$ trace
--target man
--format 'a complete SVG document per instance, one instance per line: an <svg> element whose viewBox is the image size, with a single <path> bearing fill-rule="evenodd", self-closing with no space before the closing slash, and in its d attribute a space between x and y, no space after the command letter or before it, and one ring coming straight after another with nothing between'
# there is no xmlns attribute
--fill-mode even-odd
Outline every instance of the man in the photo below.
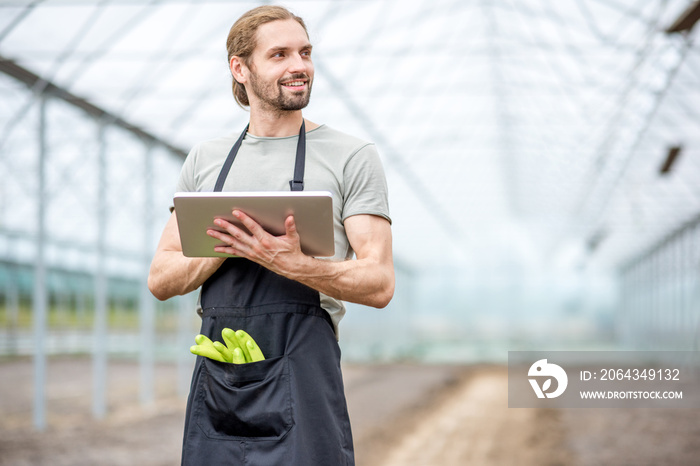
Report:
<svg viewBox="0 0 700 466"><path fill-rule="evenodd" d="M385 177L375 146L303 118L301 110L308 104L314 76L311 45L303 20L282 7L262 6L246 13L232 26L227 43L234 95L239 105L251 107L248 130L194 146L185 162L177 186L178 191L324 190L333 192L336 257L327 261L302 254L293 216L286 219L284 236L272 237L243 212L233 211L249 233L225 221L217 221L225 232L207 231L222 242L216 250L239 258L187 258L182 255L175 211L165 227L149 274L149 289L161 300L200 288L202 334L219 341L223 328L244 329L257 343L267 359L249 364L228 364L198 356L188 402L182 464L331 465L354 464L353 446L340 369L337 326L345 311L341 299L380 308L386 306L394 294L394 275ZM304 180L291 179L300 156L305 164Z"/></svg>

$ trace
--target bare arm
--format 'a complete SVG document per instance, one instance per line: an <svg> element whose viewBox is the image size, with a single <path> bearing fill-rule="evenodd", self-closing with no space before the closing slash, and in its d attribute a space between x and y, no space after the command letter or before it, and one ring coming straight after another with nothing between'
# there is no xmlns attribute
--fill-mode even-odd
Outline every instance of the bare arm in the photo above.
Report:
<svg viewBox="0 0 700 466"><path fill-rule="evenodd" d="M243 256L281 275L299 282L327 295L334 298L380 308L386 306L393 296L395 282L393 265L391 229L388 221L381 217L370 215L358 215L349 217L345 222L345 228L349 241L357 256L357 260L341 261L320 260L304 255L301 251L299 239L293 217L287 218L285 225L286 235L275 237L266 232L254 221L242 212L234 211L234 215L242 222L251 233L250 235L225 220L217 220L219 226L225 228L228 234L222 233L215 230L208 230L209 234L225 243L229 247L218 247L216 251Z"/></svg>
<svg viewBox="0 0 700 466"><path fill-rule="evenodd" d="M173 212L164 229L150 268L148 280L148 286L153 295L160 300L165 300L176 295L185 294L196 289L219 268L225 258L191 258L183 256L175 211Z"/></svg>

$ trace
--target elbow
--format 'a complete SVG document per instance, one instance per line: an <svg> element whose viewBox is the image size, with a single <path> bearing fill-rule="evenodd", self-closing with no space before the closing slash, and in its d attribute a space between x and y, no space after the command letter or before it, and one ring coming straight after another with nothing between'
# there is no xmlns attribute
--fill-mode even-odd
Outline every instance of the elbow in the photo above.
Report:
<svg viewBox="0 0 700 466"><path fill-rule="evenodd" d="M379 298L377 307L378 309L382 309L386 307L391 301L393 297L394 293L394 288L392 285L391 289L386 290Z"/></svg>
<svg viewBox="0 0 700 466"><path fill-rule="evenodd" d="M160 301L164 301L168 299L173 296L168 294L162 285L160 280L158 280L151 272L148 277L148 287L153 296Z"/></svg>
<svg viewBox="0 0 700 466"><path fill-rule="evenodd" d="M386 307L390 302L393 297L393 293L389 294L387 293L381 295L377 297L373 306L374 307L378 309L382 309Z"/></svg>
<svg viewBox="0 0 700 466"><path fill-rule="evenodd" d="M382 288L375 296L372 306L378 309L382 309L386 307L391 301L394 295L395 287L395 281L393 275Z"/></svg>

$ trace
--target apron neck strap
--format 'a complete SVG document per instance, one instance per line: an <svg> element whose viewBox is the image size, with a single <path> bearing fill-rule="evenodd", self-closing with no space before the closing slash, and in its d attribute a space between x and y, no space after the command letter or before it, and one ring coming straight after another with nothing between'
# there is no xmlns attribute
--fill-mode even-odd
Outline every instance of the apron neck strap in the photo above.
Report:
<svg viewBox="0 0 700 466"><path fill-rule="evenodd" d="M293 179L289 181L291 191L303 191L304 187L305 155L306 149L305 126L304 119L299 132L296 154L294 173ZM249 125L247 125L231 149L223 165L218 177L214 188L214 192L221 192L234 160L248 131Z"/></svg>
<svg viewBox="0 0 700 466"><path fill-rule="evenodd" d="M296 154L294 173L293 179L289 181L291 191L303 191L304 185L305 157L306 142L305 133L305 123L302 118L302 124L299 133Z"/></svg>

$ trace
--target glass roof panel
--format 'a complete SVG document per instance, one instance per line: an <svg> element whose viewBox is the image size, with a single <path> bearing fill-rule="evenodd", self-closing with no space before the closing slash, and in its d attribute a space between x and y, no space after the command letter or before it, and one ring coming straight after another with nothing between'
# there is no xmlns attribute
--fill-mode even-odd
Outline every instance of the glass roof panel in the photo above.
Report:
<svg viewBox="0 0 700 466"><path fill-rule="evenodd" d="M683 37L662 32L691 2L687 0L654 1L634 0L557 2L550 0L472 2L452 1L287 1L287 6L306 19L313 45L316 74L314 92L305 116L377 143L390 181L396 255L418 262L456 260L493 253L492 247L552 257L564 253L571 241L582 244L602 229L609 233L586 260L602 267L616 267L698 212L699 191L694 187L700 174L698 151L700 55L696 43L697 30ZM0 54L32 72L187 151L195 142L242 129L248 115L233 102L224 44L230 25L241 13L262 2L191 1L165 0L160 2L47 0L38 3L17 1L0 3ZM34 136L36 113L29 94L11 79L0 75L0 94L4 100L0 115L3 154ZM76 132L73 141L60 141L63 172L74 166L82 136ZM670 146L682 145L680 160L668 176L658 172ZM13 174L31 170L25 163L2 156L0 167ZM33 188L9 180L2 188L4 198ZM3 225L18 226L5 205L0 209ZM52 124L69 126L77 119L54 116ZM514 230L523 234L525 244L510 244ZM129 172L131 159L118 157ZM171 190L175 180L163 180Z"/></svg>

